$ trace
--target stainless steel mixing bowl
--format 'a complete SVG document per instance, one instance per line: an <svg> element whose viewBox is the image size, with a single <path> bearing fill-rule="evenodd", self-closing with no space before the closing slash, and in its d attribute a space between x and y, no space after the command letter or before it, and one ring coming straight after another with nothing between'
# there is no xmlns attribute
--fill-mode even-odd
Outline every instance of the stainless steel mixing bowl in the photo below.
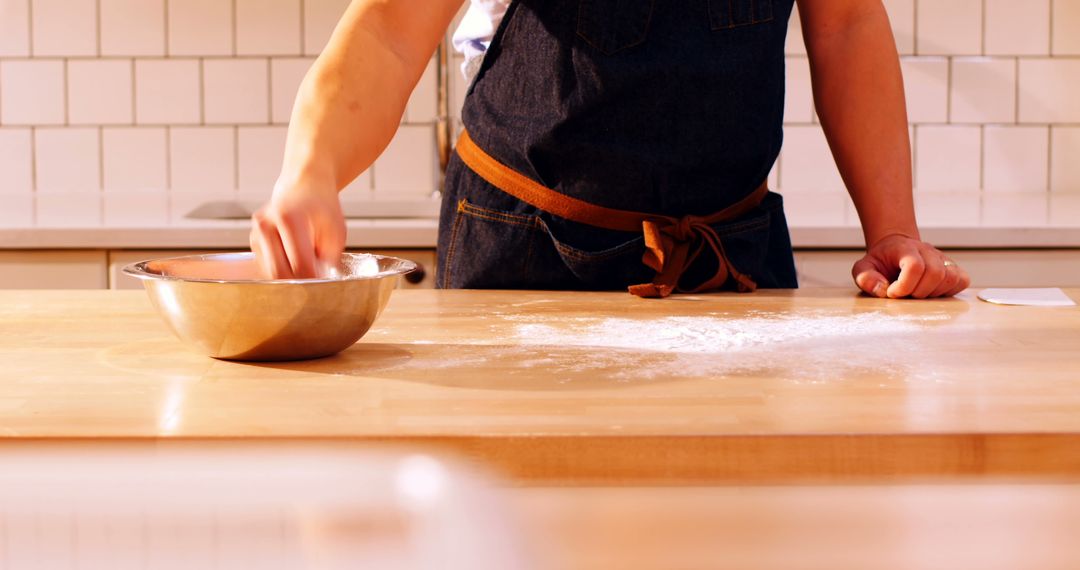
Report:
<svg viewBox="0 0 1080 570"><path fill-rule="evenodd" d="M308 359L332 355L350 347L367 332L386 305L400 276L417 268L413 262L392 257L363 254L344 254L339 272L330 278L290 280L263 280L252 253L224 253L142 261L125 267L123 273L142 280L153 304L179 339L215 358L248 361L275 361Z"/></svg>

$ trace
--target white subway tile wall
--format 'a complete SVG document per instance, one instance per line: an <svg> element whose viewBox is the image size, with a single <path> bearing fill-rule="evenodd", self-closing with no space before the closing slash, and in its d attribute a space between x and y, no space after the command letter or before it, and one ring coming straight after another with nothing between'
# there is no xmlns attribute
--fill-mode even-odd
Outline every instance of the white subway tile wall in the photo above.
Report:
<svg viewBox="0 0 1080 570"><path fill-rule="evenodd" d="M159 224L177 220L204 201L216 199L266 199L278 174L287 124L298 85L350 0L0 0L0 227ZM1080 226L1080 33L1080 0L884 0L902 62L912 133L916 210L922 224L933 226ZM787 42L788 76L785 146L769 184L786 194L792 226L844 226L857 221L814 112L808 62L796 13ZM433 128L438 114L434 63L425 72L407 106L402 129L376 164L348 185L343 195L349 199L426 198L436 188L438 177ZM467 86L457 72L461 59L454 57L450 77L451 115L457 129Z"/></svg>

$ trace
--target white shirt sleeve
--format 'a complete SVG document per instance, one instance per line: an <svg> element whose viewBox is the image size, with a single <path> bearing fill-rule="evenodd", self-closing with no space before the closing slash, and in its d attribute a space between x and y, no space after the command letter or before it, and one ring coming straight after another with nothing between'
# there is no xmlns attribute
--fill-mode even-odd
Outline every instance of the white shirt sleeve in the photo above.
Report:
<svg viewBox="0 0 1080 570"><path fill-rule="evenodd" d="M465 56L465 61L462 67L462 72L467 81L471 82L475 76L485 53L490 45L496 30L504 17L511 0L472 0L470 5L453 35L452 40L454 49Z"/></svg>

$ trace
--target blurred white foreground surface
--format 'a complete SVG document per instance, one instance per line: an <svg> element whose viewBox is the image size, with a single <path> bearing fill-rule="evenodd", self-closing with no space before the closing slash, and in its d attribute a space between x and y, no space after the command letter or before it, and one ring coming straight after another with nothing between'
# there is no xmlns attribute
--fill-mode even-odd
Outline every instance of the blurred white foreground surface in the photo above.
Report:
<svg viewBox="0 0 1080 570"><path fill-rule="evenodd" d="M0 455L0 568L41 570L78 568L139 569L193 568L326 569L344 568L510 570L526 567L515 527L491 491L491 480L474 468L425 455L339 450L320 445L248 446L220 443L195 443L163 446L136 444L46 444L7 446Z"/></svg>

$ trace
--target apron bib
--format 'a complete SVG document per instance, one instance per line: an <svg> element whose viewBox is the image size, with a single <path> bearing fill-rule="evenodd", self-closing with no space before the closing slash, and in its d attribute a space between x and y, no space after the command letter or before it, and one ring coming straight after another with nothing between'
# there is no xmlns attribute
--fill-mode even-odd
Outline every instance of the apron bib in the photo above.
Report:
<svg viewBox="0 0 1080 570"><path fill-rule="evenodd" d="M503 166L558 194L602 208L639 212L675 219L693 216L703 220L744 200L763 184L782 144L784 44L792 0L688 0L680 3L649 0L518 0L509 7L464 103L463 122L474 144ZM499 189L472 170L455 153L448 168L439 235L439 287L462 288L618 289L653 280L657 271L641 262L648 246L642 232L612 230L555 215ZM718 261L762 287L797 287L788 233L780 196L770 192L754 207L734 218L708 224L727 258L703 254L678 280L682 289L692 290L716 276ZM745 288L733 279L725 288Z"/></svg>

